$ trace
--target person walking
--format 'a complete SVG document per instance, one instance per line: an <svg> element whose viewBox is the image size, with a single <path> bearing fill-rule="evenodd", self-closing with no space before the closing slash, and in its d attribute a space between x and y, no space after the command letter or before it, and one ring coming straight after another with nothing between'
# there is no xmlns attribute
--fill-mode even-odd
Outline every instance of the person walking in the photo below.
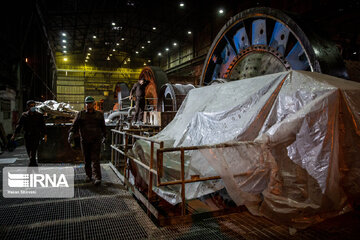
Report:
<svg viewBox="0 0 360 240"><path fill-rule="evenodd" d="M94 180L94 184L97 185L101 183L102 175L101 176L100 158L101 144L105 142L106 136L106 129L105 124L104 117L103 113L94 109L94 98L88 95L85 99L85 110L80 111L76 116L72 125L69 131L68 141L70 145L73 140L74 136L76 132L80 131L81 144L81 148L83 153L85 164L85 170L87 177L86 181L89 182Z"/></svg>
<svg viewBox="0 0 360 240"><path fill-rule="evenodd" d="M36 112L35 103L34 99L27 101L27 111L22 114L18 122L14 133L11 138L13 142L17 134L19 134L22 128L24 129L24 133L25 145L28 156L30 161L29 166L38 166L36 159L36 155L40 140L43 136L44 141L47 142L47 135L45 123L43 115L40 113Z"/></svg>
<svg viewBox="0 0 360 240"><path fill-rule="evenodd" d="M147 85L151 82L144 79L139 79L137 83L134 84L130 92L130 94L129 99L132 100L135 92L136 101L135 110L135 115L134 115L132 120L134 123L139 125L142 124L145 106L145 92Z"/></svg>

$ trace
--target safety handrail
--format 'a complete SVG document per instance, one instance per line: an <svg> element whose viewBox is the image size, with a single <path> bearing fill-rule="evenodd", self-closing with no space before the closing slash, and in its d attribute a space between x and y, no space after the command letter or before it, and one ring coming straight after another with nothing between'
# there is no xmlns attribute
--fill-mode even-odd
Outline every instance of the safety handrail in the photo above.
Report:
<svg viewBox="0 0 360 240"><path fill-rule="evenodd" d="M120 134L125 136L124 152L114 144L114 136L112 139L112 148L137 164L141 166L149 172L148 199L151 199L153 192L152 193L153 179L153 175L157 176L156 186L164 186L181 184L181 203L182 215L186 215L185 209L186 205L185 196L185 184L203 181L222 179L220 176L200 177L197 175L193 176L189 179L185 179L185 151L189 151L205 149L221 148L232 147L240 145L245 142L235 142L216 144L210 145L194 146L182 147L164 148L164 142L162 141L155 140L151 138L129 133L125 131L121 131L113 129L111 131L116 134ZM172 181L164 182L160 182L163 174L163 153L176 152L176 151L180 151L180 179ZM147 165L140 160L128 154L127 155L128 147L128 137L132 137L135 139L139 139L144 140L150 142L150 158L149 165ZM156 170L153 168L155 144L159 144L159 148L156 150L157 162ZM124 177L127 178L126 170L127 168L127 160L125 159L124 173ZM113 152L112 154L112 161L113 159Z"/></svg>

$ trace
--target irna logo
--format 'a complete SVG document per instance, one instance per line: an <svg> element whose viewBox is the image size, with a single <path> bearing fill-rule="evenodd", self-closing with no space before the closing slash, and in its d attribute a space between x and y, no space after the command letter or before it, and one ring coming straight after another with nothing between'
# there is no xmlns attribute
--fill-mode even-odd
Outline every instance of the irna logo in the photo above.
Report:
<svg viewBox="0 0 360 240"><path fill-rule="evenodd" d="M57 167L59 166L39 167L25 167L17 166L15 167L4 167L2 176L3 184L2 195L6 198L74 198L74 167L70 166L65 166Z"/></svg>
<svg viewBox="0 0 360 240"><path fill-rule="evenodd" d="M50 187L55 187L60 188L65 187L69 187L65 174L46 174L48 173L42 174L38 173L26 174L13 174L9 172L8 173L8 186L14 188L24 187L28 188L37 187L41 187L45 188Z"/></svg>

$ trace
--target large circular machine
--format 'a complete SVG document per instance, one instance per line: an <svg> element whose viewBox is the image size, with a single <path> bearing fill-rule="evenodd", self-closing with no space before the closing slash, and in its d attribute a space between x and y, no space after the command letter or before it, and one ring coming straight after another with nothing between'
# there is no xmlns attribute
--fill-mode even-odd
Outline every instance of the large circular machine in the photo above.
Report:
<svg viewBox="0 0 360 240"><path fill-rule="evenodd" d="M144 79L150 82L148 86L146 88L145 98L146 98L148 102L148 106L152 106L154 111L155 109L156 111L158 105L157 101L159 92L161 87L168 82L168 79L166 74L160 67L152 66L148 66L143 69L139 76L139 79Z"/></svg>
<svg viewBox="0 0 360 240"><path fill-rule="evenodd" d="M158 111L164 112L171 111L177 111L180 107L186 96L190 90L195 88L194 85L190 84L185 85L181 84L173 84L167 83L161 87L159 94L158 105Z"/></svg>
<svg viewBox="0 0 360 240"><path fill-rule="evenodd" d="M147 102L148 110L157 110L157 105L158 93L162 85L166 84L168 81L166 74L160 67L152 66L148 66L143 69L139 75L139 79L144 79L150 82L146 88L145 97ZM114 91L114 98L119 100L113 107L113 112L107 116L107 122L114 122L119 120L131 119L135 112L135 107L131 105L131 103L128 97L131 91L125 83L116 83Z"/></svg>
<svg viewBox="0 0 360 240"><path fill-rule="evenodd" d="M144 68L140 74L138 79L144 79L150 81L150 82L146 89L146 98L148 102L148 106L152 106L153 110L162 112L173 111L177 111L185 97L190 90L195 87L191 84L184 85L178 84L172 84L168 83L168 79L166 74L160 67L150 66Z"/></svg>
<svg viewBox="0 0 360 240"><path fill-rule="evenodd" d="M290 70L302 70L320 72L343 78L348 78L347 72L339 51L335 44L325 39L321 38L311 30L307 29L305 24L301 24L302 28L291 18L281 11L269 8L254 8L243 11L231 18L223 27L217 35L211 46L204 63L200 81L200 85L208 85L214 80L221 78L229 80L236 80L285 71ZM298 24L302 20L297 20Z"/></svg>

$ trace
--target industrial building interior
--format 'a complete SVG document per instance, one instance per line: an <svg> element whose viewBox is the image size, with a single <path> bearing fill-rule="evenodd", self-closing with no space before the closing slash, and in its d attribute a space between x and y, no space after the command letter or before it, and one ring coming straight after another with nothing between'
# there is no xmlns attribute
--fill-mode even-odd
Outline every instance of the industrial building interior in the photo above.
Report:
<svg viewBox="0 0 360 240"><path fill-rule="evenodd" d="M14 0L3 6L0 60L0 192L0 239L360 239L360 0L329 1L245 0L240 1L138 0L45 0L23 1ZM60 173L69 169L67 186L38 186L30 179L40 174ZM136 123L140 100L133 98L133 87L141 88L140 80L144 80L144 112ZM39 138L30 138L38 126L24 121L38 115L44 127ZM105 138L86 143L85 124L93 128L87 131L93 138L97 128ZM100 116L100 126L88 117L94 112ZM96 171L96 161L101 163Z"/></svg>

